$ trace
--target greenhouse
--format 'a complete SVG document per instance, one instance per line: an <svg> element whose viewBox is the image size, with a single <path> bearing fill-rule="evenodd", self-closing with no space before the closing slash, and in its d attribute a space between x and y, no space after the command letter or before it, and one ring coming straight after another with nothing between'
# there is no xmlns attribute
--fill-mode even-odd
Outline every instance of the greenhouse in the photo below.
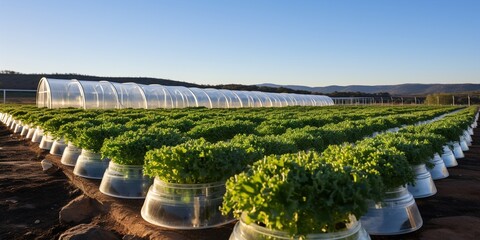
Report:
<svg viewBox="0 0 480 240"><path fill-rule="evenodd" d="M191 87L191 88L180 86L166 86L155 84L148 85L133 83L120 83L104 81L88 81L72 79L73 80L42 78L39 83L37 90L37 106L51 108L64 108L71 107L89 109L134 108L143 108L147 109L160 108L175 108L196 107L219 108L264 107L305 106L323 106L334 105L333 101L330 97L321 95L311 95L280 93L271 93L255 91L245 91L218 89L208 88L204 89Z"/></svg>

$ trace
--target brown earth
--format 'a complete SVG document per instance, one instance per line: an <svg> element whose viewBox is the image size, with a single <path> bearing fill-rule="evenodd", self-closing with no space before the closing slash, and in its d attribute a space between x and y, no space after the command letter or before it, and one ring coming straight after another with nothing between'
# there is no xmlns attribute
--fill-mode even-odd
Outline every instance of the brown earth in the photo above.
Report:
<svg viewBox="0 0 480 240"><path fill-rule="evenodd" d="M126 235L131 235L146 239L228 239L234 224L229 224L225 226L206 230L171 230L153 225L144 221L139 214L143 200L127 200L117 199L101 194L98 190L100 181L86 179L73 175L72 168L60 164L60 157L50 155L45 151L39 149L38 145L22 139L13 134L2 125L0 129L0 240L7 239L57 239L64 231L76 225L60 223L58 218L60 209L79 195L84 194L97 200L102 206L98 216L93 218L90 222L115 233L120 239ZM423 218L424 224L421 229L413 233L395 236L372 236L372 239L480 239L480 129L475 129L474 145L470 147L470 151L465 152L466 158L458 160L459 166L449 169L450 176L445 179L435 181L438 193L432 197L416 200L418 206ZM43 172L39 162L43 159L48 159L61 168L57 172L49 174Z"/></svg>

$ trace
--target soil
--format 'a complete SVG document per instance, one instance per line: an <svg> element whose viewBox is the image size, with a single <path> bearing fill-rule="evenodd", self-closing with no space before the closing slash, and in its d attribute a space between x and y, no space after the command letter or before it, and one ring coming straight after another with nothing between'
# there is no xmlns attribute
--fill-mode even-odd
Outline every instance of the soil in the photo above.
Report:
<svg viewBox="0 0 480 240"><path fill-rule="evenodd" d="M186 230L171 230L152 225L144 221L139 213L143 200L119 200L102 194L98 191L99 181L81 178L73 175L71 167L67 167L60 164L60 157L50 155L46 151L39 149L37 144L23 139L1 125L0 130L0 240L7 239L56 239L65 231L75 225L59 223L59 212L61 208L79 195L84 194L96 200L104 207L98 216L92 219L90 223L98 225L115 233L121 239L124 235L135 236L141 239L228 239L235 223L212 229L190 231ZM370 236L374 239L480 239L480 129L476 128L473 138L474 142L469 151L465 152L465 158L457 160L460 165L448 169L450 176L445 179L434 181L438 191L434 196L416 200L424 222L421 229L413 233L394 236ZM61 169L53 173L44 173L39 162L43 159L48 159Z"/></svg>

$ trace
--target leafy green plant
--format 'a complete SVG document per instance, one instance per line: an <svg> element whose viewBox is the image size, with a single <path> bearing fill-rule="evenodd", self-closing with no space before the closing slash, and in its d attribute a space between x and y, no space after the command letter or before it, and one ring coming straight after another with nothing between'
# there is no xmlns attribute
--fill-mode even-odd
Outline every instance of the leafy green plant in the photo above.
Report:
<svg viewBox="0 0 480 240"><path fill-rule="evenodd" d="M420 137L415 134L405 133L384 133L386 134L381 134L376 137L379 141L373 142L377 148L389 147L393 147L404 153L409 163L412 165L426 164L427 166L432 167L430 161L429 163L430 158L434 155L435 151L432 147L432 144L426 139Z"/></svg>
<svg viewBox="0 0 480 240"><path fill-rule="evenodd" d="M204 124L198 125L192 128L187 134L192 138L198 138L202 137L211 142L216 142L218 141L231 139L233 137L238 134L249 134L254 132L255 124L251 122L247 121L242 121L236 120L234 121L230 120L222 121L218 120L213 122Z"/></svg>
<svg viewBox="0 0 480 240"><path fill-rule="evenodd" d="M384 192L394 188L408 184L414 184L415 180L415 176L409 163L404 153L393 147L385 146L382 138L369 138L358 142L357 142L354 148L358 151L359 156L356 158L347 159L348 163L355 166L359 165L362 167L375 169L382 179L382 182L384 186ZM323 154L327 154L328 150L323 152Z"/></svg>
<svg viewBox="0 0 480 240"><path fill-rule="evenodd" d="M370 174L368 169L358 169L353 166L340 164L340 160L331 162L326 158L313 151L278 156L271 155L255 163L246 171L231 177L226 183L226 192L222 209L224 215L232 212L237 218L243 213L247 224L253 222L271 229L289 232L291 236L299 236L312 233L333 232L343 230L349 221L352 214L359 217L367 210L366 199L378 199L377 193L381 190L374 187L381 186L381 180L378 175ZM354 153L350 150L343 151L342 158L350 158Z"/></svg>
<svg viewBox="0 0 480 240"><path fill-rule="evenodd" d="M128 131L114 138L110 138L105 140L101 149L102 156L110 158L114 163L125 165L143 165L144 163L145 153L150 150L155 148L159 148L163 146L174 146L184 141L184 137L177 130L171 129L153 129L148 131L146 130Z"/></svg>
<svg viewBox="0 0 480 240"><path fill-rule="evenodd" d="M250 159L249 150L234 144L223 142L211 143L202 138L191 140L175 146L164 146L158 149L151 150L146 153L144 169L146 174L153 177L157 177L163 181L170 183L180 183L184 184L197 183L209 183L213 182L224 181L229 177L243 170Z"/></svg>
<svg viewBox="0 0 480 240"><path fill-rule="evenodd" d="M279 155L281 154L297 152L298 150L293 141L286 137L273 135L261 136L251 134L251 135L240 134L232 138L230 142L233 144L240 144L240 146L252 146L257 151L257 156L254 160L258 160L265 155L273 155L271 154Z"/></svg>
<svg viewBox="0 0 480 240"><path fill-rule="evenodd" d="M76 138L71 141L77 146L94 152L99 153L105 139L117 136L126 130L125 126L121 124L116 124L109 122L104 123L99 125L93 125L90 121L87 127L76 133Z"/></svg>

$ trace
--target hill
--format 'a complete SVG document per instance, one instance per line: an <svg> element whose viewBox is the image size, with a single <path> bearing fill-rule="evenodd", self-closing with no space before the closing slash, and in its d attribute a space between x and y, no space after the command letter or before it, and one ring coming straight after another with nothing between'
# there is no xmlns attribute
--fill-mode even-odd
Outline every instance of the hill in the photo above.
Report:
<svg viewBox="0 0 480 240"><path fill-rule="evenodd" d="M205 88L214 88L236 90L258 91L284 93L312 94L311 93L331 95L332 96L344 96L338 93L344 93L350 96L364 96L385 95L385 93L396 96L423 96L433 93L451 93L480 92L480 84L411 84L389 85L378 85L374 86L362 85L338 86L312 87L297 85L280 85L267 83L255 85L227 84L219 85L203 85L167 79L143 77L104 77L76 74L26 74L10 71L0 71L0 88L7 89L23 89L36 90L39 80L43 77L59 79L73 79L97 81L105 80L122 83L129 82L135 82L141 84L158 84L168 86L179 86Z"/></svg>
<svg viewBox="0 0 480 240"><path fill-rule="evenodd" d="M0 89L19 89L36 90L40 79L44 77L56 79L68 79L66 80L74 79L92 81L107 81L123 83L129 82L133 82L141 84L158 84L166 86L179 86L205 88L213 88L235 90L257 91L283 93L312 94L308 91L296 90L280 87L274 87L251 85L232 84L218 85L203 85L167 79L142 77L103 77L86 75L76 74L25 74L12 71L0 71Z"/></svg>
<svg viewBox="0 0 480 240"><path fill-rule="evenodd" d="M405 96L412 95L425 95L433 93L463 93L467 92L480 91L480 84L472 84L468 83L462 84L410 84L388 85L374 85L376 86L360 85L338 86L335 85L323 87L312 87L297 85L280 85L265 83L258 86L277 87L282 87L297 90L316 92L328 94L335 92L352 92L375 93L386 92L392 95L401 95Z"/></svg>
<svg viewBox="0 0 480 240"><path fill-rule="evenodd" d="M129 82L134 82L142 84L157 84L169 86L177 86L196 87L200 87L200 85L191 83L165 79L142 77L102 77L86 75L76 74L25 74L8 71L3 71L5 72L0 72L0 88L11 89L31 89L36 90L40 79L43 77L58 79L74 79L96 81L110 81L122 83Z"/></svg>

